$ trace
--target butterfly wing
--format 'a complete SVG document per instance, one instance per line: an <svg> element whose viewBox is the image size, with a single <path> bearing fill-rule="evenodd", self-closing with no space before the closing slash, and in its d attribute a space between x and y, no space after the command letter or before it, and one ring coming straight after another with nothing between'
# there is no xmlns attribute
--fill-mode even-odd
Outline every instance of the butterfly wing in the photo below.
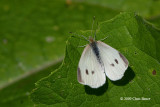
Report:
<svg viewBox="0 0 160 107"><path fill-rule="evenodd" d="M90 45L87 45L84 50L80 59L77 72L78 72L77 75L77 76L79 83L86 85L87 85L93 88L97 88L101 86L105 83L106 79L106 78L103 65L102 65L98 62L97 58Z"/></svg>
<svg viewBox="0 0 160 107"><path fill-rule="evenodd" d="M110 80L115 81L121 79L124 75L125 70L128 68L128 63L129 65L128 61L120 52L106 44L100 41L97 41L97 45L100 51L100 55L103 63L104 64L105 72L107 76Z"/></svg>

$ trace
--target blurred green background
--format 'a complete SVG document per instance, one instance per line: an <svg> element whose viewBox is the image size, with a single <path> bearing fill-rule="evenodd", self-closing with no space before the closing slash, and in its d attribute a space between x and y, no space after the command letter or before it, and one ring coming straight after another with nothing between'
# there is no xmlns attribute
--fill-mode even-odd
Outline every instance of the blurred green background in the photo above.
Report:
<svg viewBox="0 0 160 107"><path fill-rule="evenodd" d="M26 1L18 0L1 0L0 3L0 106L3 107L11 105L17 107L34 106L34 103L29 99L29 95L31 91L34 87L35 82L43 77L47 76L50 72L55 70L61 63L63 59L65 50L65 44L70 32L74 32L78 30L87 30L91 29L92 23L92 17L95 16L98 22L102 22L110 19L117 15L121 12L126 11L136 12L147 20L152 23L158 28L160 27L160 0L133 0L135 1L127 0L24 0Z"/></svg>

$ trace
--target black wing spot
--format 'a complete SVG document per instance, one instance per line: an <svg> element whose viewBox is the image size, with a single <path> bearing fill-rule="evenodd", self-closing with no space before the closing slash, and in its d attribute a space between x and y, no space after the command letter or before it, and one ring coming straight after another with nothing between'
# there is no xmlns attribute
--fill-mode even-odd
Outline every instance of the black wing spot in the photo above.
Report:
<svg viewBox="0 0 160 107"><path fill-rule="evenodd" d="M110 65L114 67L114 64L113 63Z"/></svg>
<svg viewBox="0 0 160 107"><path fill-rule="evenodd" d="M115 61L118 65L118 60L116 59L115 60Z"/></svg>
<svg viewBox="0 0 160 107"><path fill-rule="evenodd" d="M92 75L96 72L92 71Z"/></svg>
<svg viewBox="0 0 160 107"><path fill-rule="evenodd" d="M88 69L86 69L86 73L88 76L89 72L88 74Z"/></svg>

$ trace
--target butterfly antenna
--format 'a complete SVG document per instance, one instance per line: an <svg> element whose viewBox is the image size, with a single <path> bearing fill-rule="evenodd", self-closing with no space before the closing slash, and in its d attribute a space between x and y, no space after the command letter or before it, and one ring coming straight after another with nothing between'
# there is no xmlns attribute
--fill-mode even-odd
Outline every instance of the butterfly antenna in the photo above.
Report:
<svg viewBox="0 0 160 107"><path fill-rule="evenodd" d="M93 16L93 21L92 25L91 34L92 35L94 23L95 21L95 16ZM94 37L94 39L95 39L95 38Z"/></svg>
<svg viewBox="0 0 160 107"><path fill-rule="evenodd" d="M74 35L78 35L76 36L82 37L87 41L89 42L89 40L87 39L88 38L82 35L79 35L75 33L70 32L68 33L72 33Z"/></svg>
<svg viewBox="0 0 160 107"><path fill-rule="evenodd" d="M96 30L95 28L94 40L96 40Z"/></svg>
<svg viewBox="0 0 160 107"><path fill-rule="evenodd" d="M94 40L96 40L96 32L98 28L98 21L97 23L97 28L95 29Z"/></svg>

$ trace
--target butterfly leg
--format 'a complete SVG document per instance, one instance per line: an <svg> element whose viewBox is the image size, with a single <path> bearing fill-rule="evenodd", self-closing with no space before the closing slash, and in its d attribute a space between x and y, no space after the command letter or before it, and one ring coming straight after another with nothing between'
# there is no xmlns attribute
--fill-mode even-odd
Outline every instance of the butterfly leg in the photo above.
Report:
<svg viewBox="0 0 160 107"><path fill-rule="evenodd" d="M81 48L83 47L86 47L86 45L82 45L84 46L77 46Z"/></svg>
<svg viewBox="0 0 160 107"><path fill-rule="evenodd" d="M79 35L75 33L69 32L72 34L83 38L82 41L84 39L89 42L89 40L87 39L88 38L82 35ZM76 36L71 36L74 37ZM80 37L80 39L81 39L81 38Z"/></svg>
<svg viewBox="0 0 160 107"><path fill-rule="evenodd" d="M109 36L106 37L100 40L101 41L103 41L109 37Z"/></svg>

